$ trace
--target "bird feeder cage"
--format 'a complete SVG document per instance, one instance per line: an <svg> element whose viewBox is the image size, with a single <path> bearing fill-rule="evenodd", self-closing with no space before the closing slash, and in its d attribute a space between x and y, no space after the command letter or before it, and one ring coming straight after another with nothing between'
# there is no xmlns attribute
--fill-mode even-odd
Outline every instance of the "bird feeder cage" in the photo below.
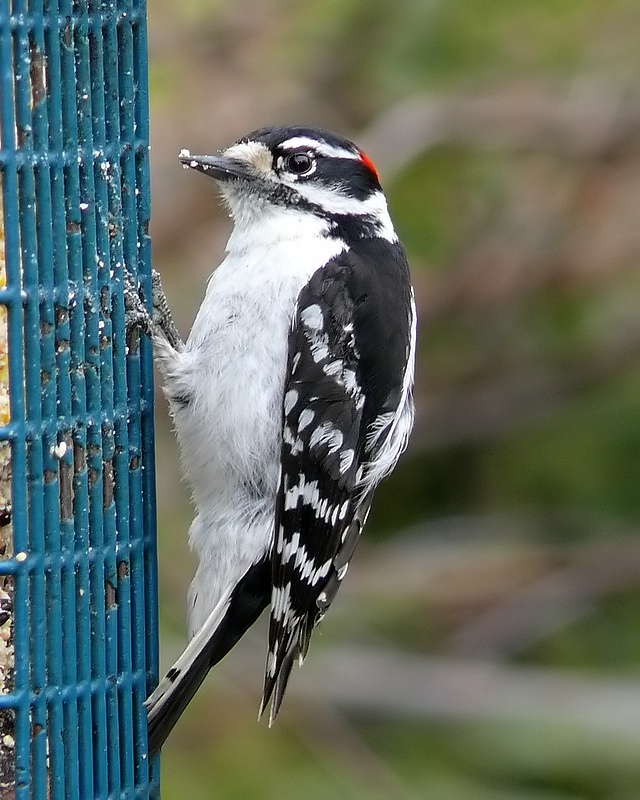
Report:
<svg viewBox="0 0 640 800"><path fill-rule="evenodd" d="M32 799L158 797L157 767L148 762L144 700L157 678L157 635L151 356L149 342L126 331L123 287L126 270L148 287L150 273L146 22L144 0L0 0L0 798Z"/></svg>

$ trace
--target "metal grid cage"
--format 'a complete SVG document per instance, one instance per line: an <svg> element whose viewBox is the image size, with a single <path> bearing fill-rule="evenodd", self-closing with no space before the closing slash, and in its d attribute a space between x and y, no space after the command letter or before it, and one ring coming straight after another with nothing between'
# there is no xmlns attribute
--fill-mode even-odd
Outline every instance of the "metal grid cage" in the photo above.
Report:
<svg viewBox="0 0 640 800"><path fill-rule="evenodd" d="M144 700L157 678L157 635L151 356L149 342L126 334L123 282L126 269L148 287L150 274L146 22L144 0L0 0L0 384L0 799L158 797L157 766L148 764Z"/></svg>

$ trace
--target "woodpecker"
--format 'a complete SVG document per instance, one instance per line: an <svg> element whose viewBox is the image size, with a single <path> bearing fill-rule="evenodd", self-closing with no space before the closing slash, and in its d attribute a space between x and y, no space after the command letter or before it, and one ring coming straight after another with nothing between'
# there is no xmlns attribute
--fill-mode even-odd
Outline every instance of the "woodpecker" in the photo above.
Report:
<svg viewBox="0 0 640 800"><path fill-rule="evenodd" d="M150 753L157 752L211 667L223 658L269 605L270 614L264 687L260 715L270 702L270 725L279 711L293 662L306 657L312 632L332 602L346 572L367 517L376 485L393 470L412 430L416 313L406 255L393 227L376 168L368 156L352 142L322 129L285 126L257 129L214 157L180 152L181 164L215 179L234 222L225 257L211 277L188 339L183 343L175 329L157 275L154 279L153 320L140 311L137 321L151 334L197 515L190 528L190 544L200 561L188 594L189 645L147 700Z"/></svg>

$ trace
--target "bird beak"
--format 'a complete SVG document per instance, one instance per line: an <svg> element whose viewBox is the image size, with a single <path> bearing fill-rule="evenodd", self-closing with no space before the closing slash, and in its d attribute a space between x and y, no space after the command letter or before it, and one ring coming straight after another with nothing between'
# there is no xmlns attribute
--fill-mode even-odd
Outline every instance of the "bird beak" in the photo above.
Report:
<svg viewBox="0 0 640 800"><path fill-rule="evenodd" d="M235 180L250 180L254 177L250 172L247 164L231 158L223 156L193 155L183 149L178 156L180 161L185 168L190 168L208 175L216 180L224 182Z"/></svg>

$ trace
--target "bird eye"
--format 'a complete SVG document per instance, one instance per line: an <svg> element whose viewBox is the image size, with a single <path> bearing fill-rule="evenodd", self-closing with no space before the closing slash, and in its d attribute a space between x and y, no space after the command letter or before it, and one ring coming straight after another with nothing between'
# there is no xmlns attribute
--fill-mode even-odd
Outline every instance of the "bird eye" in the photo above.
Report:
<svg viewBox="0 0 640 800"><path fill-rule="evenodd" d="M289 155L284 159L284 166L286 170L295 175L301 176L310 172L314 165L314 159L308 152L297 152Z"/></svg>

